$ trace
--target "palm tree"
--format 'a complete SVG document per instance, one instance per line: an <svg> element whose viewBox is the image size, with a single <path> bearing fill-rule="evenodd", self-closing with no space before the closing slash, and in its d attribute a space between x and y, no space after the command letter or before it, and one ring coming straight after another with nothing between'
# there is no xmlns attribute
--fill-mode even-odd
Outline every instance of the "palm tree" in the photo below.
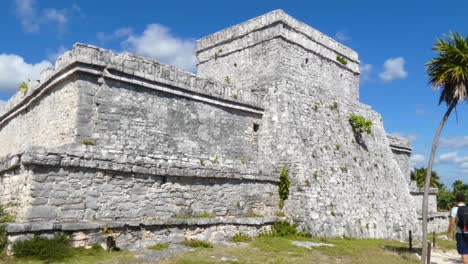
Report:
<svg viewBox="0 0 468 264"><path fill-rule="evenodd" d="M411 180L415 181L418 187L424 187L426 175L427 173L427 169L423 167L419 167L421 168L415 168L411 173ZM437 173L438 172L433 171L432 170L431 175L430 187L441 189L445 187L443 183L441 183L440 178Z"/></svg>
<svg viewBox="0 0 468 264"><path fill-rule="evenodd" d="M433 48L438 56L426 64L426 69L429 76L429 82L435 90L441 90L439 104L446 103L447 109L445 114L438 127L434 137L430 156L427 168L424 190L422 214L423 222L422 227L423 233L422 254L421 263L425 263L427 255L427 228L428 206L428 194L431 178L431 174L435 155L440 135L444 126L452 111L456 107L458 103L468 99L468 35L465 39L458 33L451 33L445 36L445 39L438 39Z"/></svg>

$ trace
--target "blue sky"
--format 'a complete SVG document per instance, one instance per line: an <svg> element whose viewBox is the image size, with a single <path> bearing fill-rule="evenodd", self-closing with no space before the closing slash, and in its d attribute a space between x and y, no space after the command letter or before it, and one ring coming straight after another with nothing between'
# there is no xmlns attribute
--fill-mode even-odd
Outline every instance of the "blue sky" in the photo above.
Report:
<svg viewBox="0 0 468 264"><path fill-rule="evenodd" d="M434 132L446 109L444 105L438 107L438 92L432 91L428 84L424 64L434 56L431 48L436 39L453 30L464 35L468 34L468 1L458 1L451 4L433 0L355 1L330 0L326 1L276 1L272 0L204 1L175 0L167 1L127 1L53 0L2 0L0 4L0 30L3 36L0 45L0 103L8 99L17 89L20 82L28 78L35 79L43 68L50 67L57 56L77 42L87 43L118 51L129 51L170 63L188 70L194 70L194 40L275 9L282 9L289 14L347 45L359 53L362 71L360 92L361 100L382 114L387 132L402 134L412 139L414 149L413 166L426 166ZM458 108L458 124L454 113L443 131L435 168L448 186L457 178L468 183L468 105L462 103Z"/></svg>

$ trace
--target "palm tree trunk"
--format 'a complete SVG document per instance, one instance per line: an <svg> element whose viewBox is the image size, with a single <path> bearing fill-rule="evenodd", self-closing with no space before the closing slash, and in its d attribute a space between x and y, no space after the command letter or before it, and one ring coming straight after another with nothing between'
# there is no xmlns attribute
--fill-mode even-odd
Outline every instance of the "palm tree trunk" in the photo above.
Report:
<svg viewBox="0 0 468 264"><path fill-rule="evenodd" d="M431 153L428 164L425 181L424 190L423 202L422 207L422 230L423 234L422 241L422 247L421 264L425 264L426 262L428 248L427 241L427 229L428 207L428 196L431 179L432 168L438 144L439 138L441 134L442 130L452 111L458 102L456 100L451 103L444 116L440 123L435 135L433 141Z"/></svg>

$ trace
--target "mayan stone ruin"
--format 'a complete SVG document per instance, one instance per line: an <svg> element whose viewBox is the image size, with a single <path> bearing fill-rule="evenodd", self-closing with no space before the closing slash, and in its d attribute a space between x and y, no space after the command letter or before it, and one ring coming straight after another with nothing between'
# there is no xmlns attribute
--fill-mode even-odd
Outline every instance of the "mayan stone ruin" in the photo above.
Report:
<svg viewBox="0 0 468 264"><path fill-rule="evenodd" d="M278 10L215 33L197 41L197 75L152 60L127 53L118 53L79 43L57 60L55 68L44 71L40 80L31 82L26 93L19 92L0 109L0 202L17 220L4 226L10 243L39 234L50 235L59 232L71 234L74 245L87 246L100 242L103 227L115 230L117 243L124 248L144 247L162 241L174 241L190 238L215 241L226 240L240 232L255 236L283 217L275 216L281 211L301 229L315 236L399 239L419 230L422 193L410 180L411 143L403 138L386 134L381 115L359 101L359 60L356 52L314 29ZM280 169L288 168L291 184L288 198L281 209L278 191ZM371 133L356 134L348 120L352 114L372 120ZM439 230L446 219L437 213L435 190L431 190L430 230ZM215 217L191 218L191 216L208 215Z"/></svg>

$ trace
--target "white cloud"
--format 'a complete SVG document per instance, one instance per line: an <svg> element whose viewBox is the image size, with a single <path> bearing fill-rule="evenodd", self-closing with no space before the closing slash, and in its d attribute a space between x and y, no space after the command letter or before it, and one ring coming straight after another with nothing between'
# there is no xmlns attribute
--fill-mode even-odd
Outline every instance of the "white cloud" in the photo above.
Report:
<svg viewBox="0 0 468 264"><path fill-rule="evenodd" d="M55 62L58 58L60 56L65 52L68 50L63 46L60 46L56 51L52 52L49 53L48 56L47 55L49 61Z"/></svg>
<svg viewBox="0 0 468 264"><path fill-rule="evenodd" d="M124 47L130 51L141 55L150 57L165 63L171 64L186 70L194 72L196 68L195 48L196 48L194 39L184 39L176 37L171 34L170 29L159 24L149 24L141 35L136 35L130 34L126 41L122 43Z"/></svg>
<svg viewBox="0 0 468 264"><path fill-rule="evenodd" d="M468 173L468 156L459 156L459 152L449 152L439 156L435 161L437 164L454 166L453 167L453 168L462 173Z"/></svg>
<svg viewBox="0 0 468 264"><path fill-rule="evenodd" d="M458 136L456 137L442 137L440 140L439 146L443 148L456 148L454 149L461 148L467 148L468 146L468 136Z"/></svg>
<svg viewBox="0 0 468 264"><path fill-rule="evenodd" d="M395 132L391 134L394 135L406 138L407 139L411 142L414 142L418 137L418 135L417 134L409 133L399 132Z"/></svg>
<svg viewBox="0 0 468 264"><path fill-rule="evenodd" d="M44 11L44 18L48 21L55 22L59 27L63 29L63 28L67 22L67 17L66 19L65 11L61 10L60 11L56 9L48 9Z"/></svg>
<svg viewBox="0 0 468 264"><path fill-rule="evenodd" d="M33 6L35 1L33 0L15 0L16 14L16 15L20 20L23 29L27 32L34 32L38 31L40 27L36 16L36 11Z"/></svg>
<svg viewBox="0 0 468 264"><path fill-rule="evenodd" d="M366 81L371 79L371 73L373 68L374 67L370 64L361 63L360 66L360 70L361 80Z"/></svg>
<svg viewBox="0 0 468 264"><path fill-rule="evenodd" d="M379 75L380 78L385 81L390 81L398 79L402 79L406 78L408 74L407 73L404 68L405 62L404 58L402 57L398 57L396 58L391 58L385 61L384 66L383 64L384 70Z"/></svg>
<svg viewBox="0 0 468 264"><path fill-rule="evenodd" d="M67 14L66 10L50 9L38 10L35 5L37 0L15 0L15 11L16 15L20 22L24 31L29 32L38 32L42 25L50 23L56 24L60 29L64 28L68 20L66 14Z"/></svg>
<svg viewBox="0 0 468 264"><path fill-rule="evenodd" d="M351 37L349 37L345 31L338 31L335 35L335 39L341 42L345 42L351 39Z"/></svg>
<svg viewBox="0 0 468 264"><path fill-rule="evenodd" d="M114 40L119 39L130 36L132 32L132 28L128 27L124 27L126 28L120 28L109 34L101 32L100 31L97 35L98 40L102 42Z"/></svg>
<svg viewBox="0 0 468 264"><path fill-rule="evenodd" d="M415 154L411 156L411 166L414 168L422 167L425 166L426 160L425 156L421 154Z"/></svg>
<svg viewBox="0 0 468 264"><path fill-rule="evenodd" d="M41 71L49 67L53 67L49 61L45 60L35 64L30 64L25 62L23 58L17 55L11 54L0 54L0 93L12 93L18 90L18 87L20 83L29 79L34 80L39 79Z"/></svg>

